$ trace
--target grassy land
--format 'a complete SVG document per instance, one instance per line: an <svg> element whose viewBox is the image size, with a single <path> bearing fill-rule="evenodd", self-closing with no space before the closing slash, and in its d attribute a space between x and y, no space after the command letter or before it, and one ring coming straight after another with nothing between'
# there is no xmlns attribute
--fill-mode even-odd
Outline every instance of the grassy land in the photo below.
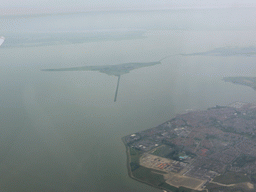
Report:
<svg viewBox="0 0 256 192"><path fill-rule="evenodd" d="M248 163L251 163L255 161L256 159L255 157L248 155L243 155L239 156L233 163L233 166L241 167Z"/></svg>
<svg viewBox="0 0 256 192"><path fill-rule="evenodd" d="M167 190L169 190L173 192L197 192L196 190L188 189L183 187L177 188L170 185L166 183L165 184L165 180L163 176L163 175L153 173L156 171L151 169L143 167L141 167L132 172L132 173L135 178L140 180L144 182L152 184L154 186L166 189Z"/></svg>
<svg viewBox="0 0 256 192"><path fill-rule="evenodd" d="M163 175L153 173L151 172L155 170L153 170L145 167L141 167L132 172L133 176L138 179L156 186L158 186L164 183L165 183L165 181Z"/></svg>
<svg viewBox="0 0 256 192"><path fill-rule="evenodd" d="M162 150L163 152L162 147L164 146L162 146L160 147L153 152L152 154L154 155L161 156Z"/></svg>
<svg viewBox="0 0 256 192"><path fill-rule="evenodd" d="M160 186L164 188L166 188L164 189L169 190L173 192L199 192L196 190L190 189L182 187L177 188L167 184L168 183L165 183ZM204 192L206 192L206 190L201 191Z"/></svg>
<svg viewBox="0 0 256 192"><path fill-rule="evenodd" d="M141 155L141 152L140 151L133 148L129 148L130 150L130 154L131 162L134 163L139 164L139 159Z"/></svg>
<svg viewBox="0 0 256 192"><path fill-rule="evenodd" d="M254 175L251 175L251 179L253 183L256 183L256 174L252 174Z"/></svg>
<svg viewBox="0 0 256 192"><path fill-rule="evenodd" d="M230 172L228 172L224 174L219 176L215 177L213 181L216 182L224 184L233 184L245 182L250 182L250 178L246 175L242 173Z"/></svg>
<svg viewBox="0 0 256 192"><path fill-rule="evenodd" d="M217 185L217 184L210 183L205 187L207 188L209 192L218 192L222 191L229 192L244 192L244 190L235 188L233 187L226 187Z"/></svg>

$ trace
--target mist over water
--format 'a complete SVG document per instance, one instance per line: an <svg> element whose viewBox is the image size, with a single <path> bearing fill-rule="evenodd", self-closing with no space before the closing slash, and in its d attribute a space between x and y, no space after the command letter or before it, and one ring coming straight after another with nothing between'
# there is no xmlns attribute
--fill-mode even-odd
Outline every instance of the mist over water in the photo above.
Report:
<svg viewBox="0 0 256 192"><path fill-rule="evenodd" d="M188 56L179 55L167 58L160 65L134 70L120 78L117 102L113 102L116 87L117 77L93 71L65 72L43 72L39 69L118 64L133 62L153 62L169 55L203 52L222 47L250 47L256 44L254 10L219 10L203 11L182 10L158 12L93 13L29 17L7 17L0 19L0 36L6 36L5 42L8 46L8 36L13 37L13 33L22 39L23 46L15 46L15 42L8 47L3 44L0 49L1 66L0 71L0 88L1 92L0 105L1 132L0 137L0 190L11 191L86 191L90 192L137 191L160 191L128 178L125 149L121 140L123 136L159 125L173 117L178 113L184 113L186 109L204 109L217 105L227 105L235 101L256 102L255 91L251 88L224 82L222 78L226 76L256 76L255 58L246 56L204 56L200 55ZM63 35L62 39L68 38L66 43L53 43L49 37L45 45L36 46L42 31L50 35L54 32L87 32L95 36L82 37L81 42L71 42L72 36ZM22 35L34 33L33 46L29 45L31 39L26 40ZM139 36L125 36L132 31L140 31ZM119 34L118 38L114 39L109 30Z"/></svg>

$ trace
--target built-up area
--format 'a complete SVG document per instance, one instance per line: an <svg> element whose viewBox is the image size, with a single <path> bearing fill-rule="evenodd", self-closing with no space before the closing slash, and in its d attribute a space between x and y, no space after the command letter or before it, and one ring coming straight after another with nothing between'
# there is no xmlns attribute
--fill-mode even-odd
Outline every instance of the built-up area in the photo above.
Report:
<svg viewBox="0 0 256 192"><path fill-rule="evenodd" d="M129 148L140 152L139 165L134 168L141 166L158 171L162 171L167 183L173 186L178 187L182 186L187 188L191 188L199 191L207 188L207 184L214 183L214 177L222 175L228 172L241 173L246 174L251 176L256 175L256 105L254 104L236 102L228 106L218 106L202 111L191 111L187 113L178 115L174 118L156 127L140 132L129 135L124 138L125 143Z"/></svg>

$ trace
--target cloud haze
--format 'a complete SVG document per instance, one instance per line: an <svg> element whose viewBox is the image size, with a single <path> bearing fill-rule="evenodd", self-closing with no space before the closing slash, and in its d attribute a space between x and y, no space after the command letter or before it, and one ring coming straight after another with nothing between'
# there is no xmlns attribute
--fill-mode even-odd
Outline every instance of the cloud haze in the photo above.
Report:
<svg viewBox="0 0 256 192"><path fill-rule="evenodd" d="M0 11L0 15L21 14L49 13L59 12L82 11L108 10L132 10L165 9L188 8L207 8L240 7L256 7L256 2L252 0L246 0L242 1L234 0L197 0L189 0L191 1L183 0L175 0L171 1L163 0L132 0L128 1L124 0L107 0L109 1L95 0L91 1L77 0L72 1L66 0L33 0L35 1L27 0L22 1L18 0L0 0L1 6Z"/></svg>

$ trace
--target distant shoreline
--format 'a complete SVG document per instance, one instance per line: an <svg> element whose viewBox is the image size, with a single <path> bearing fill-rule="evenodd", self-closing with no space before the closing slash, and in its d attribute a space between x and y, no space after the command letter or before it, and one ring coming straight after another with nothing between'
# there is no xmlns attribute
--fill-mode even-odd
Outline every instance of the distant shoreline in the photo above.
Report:
<svg viewBox="0 0 256 192"><path fill-rule="evenodd" d="M157 11L188 10L201 10L222 9L255 9L256 7L249 5L247 6L237 7L225 6L219 7L221 6L207 6L203 7L199 6L190 7L186 6L166 7L161 7L157 8L157 7L152 8L148 7L144 8L145 7L131 8L132 9L122 8L118 9L109 7L111 8L99 9L101 8L95 9L91 9L87 7L83 7L78 9L74 8L72 9L68 9L64 7L62 9L60 8L53 9L49 10L49 8L45 11L46 9L34 7L35 8L31 8L15 7L17 8L10 7L0 8L0 16L3 17L36 17L54 15L78 14L85 13L101 13L122 12L140 12Z"/></svg>

